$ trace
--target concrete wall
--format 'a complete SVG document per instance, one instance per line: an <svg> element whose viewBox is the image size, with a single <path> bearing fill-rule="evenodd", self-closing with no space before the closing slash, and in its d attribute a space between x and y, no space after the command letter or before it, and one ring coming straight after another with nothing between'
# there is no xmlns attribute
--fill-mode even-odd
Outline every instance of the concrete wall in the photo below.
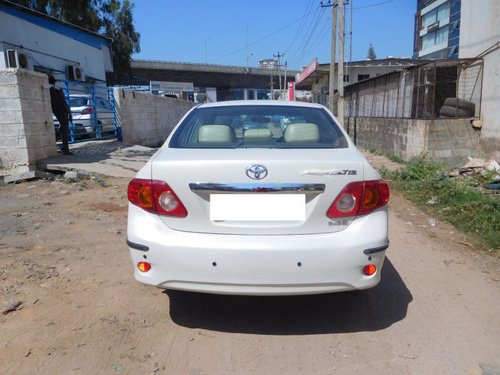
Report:
<svg viewBox="0 0 500 375"><path fill-rule="evenodd" d="M500 0L462 0L461 7L460 46L459 58L470 58L475 57L489 48L500 42ZM500 94L500 48L484 56L484 67L481 112L481 118L483 125L481 132L480 145L483 157L500 160L500 113L498 109Z"/></svg>
<svg viewBox="0 0 500 375"><path fill-rule="evenodd" d="M365 148L374 148L399 157L407 161L422 154L426 153L433 158L444 162L451 166L460 166L467 162L467 157L479 157L479 131L473 129L470 125L470 119L438 119L432 120L358 117L346 119L345 124L349 134L358 146Z"/></svg>
<svg viewBox="0 0 500 375"><path fill-rule="evenodd" d="M156 147L161 145L165 140L173 128L186 113L190 109L196 104L194 103L178 99L163 97L142 92L136 92L117 88L113 91L116 103L117 118L122 130L123 142L151 147Z"/></svg>
<svg viewBox="0 0 500 375"><path fill-rule="evenodd" d="M49 88L46 75L21 69L0 69L0 169L6 171L23 172L35 169L35 162L57 154L54 128L52 117Z"/></svg>
<svg viewBox="0 0 500 375"><path fill-rule="evenodd" d="M467 157L480 157L479 141L481 132L472 128L470 119L436 119L434 120L420 120L426 124L426 152L435 159L444 161L451 166L464 166L468 161Z"/></svg>

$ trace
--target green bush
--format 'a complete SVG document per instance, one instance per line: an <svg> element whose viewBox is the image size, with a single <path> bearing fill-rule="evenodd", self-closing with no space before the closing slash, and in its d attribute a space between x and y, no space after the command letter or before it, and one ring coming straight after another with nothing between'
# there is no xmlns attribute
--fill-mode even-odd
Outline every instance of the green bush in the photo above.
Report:
<svg viewBox="0 0 500 375"><path fill-rule="evenodd" d="M403 192L406 197L432 215L443 220L447 221L462 231L473 236L474 242L480 247L485 248L500 249L500 196L493 194L488 194L477 188L488 181L488 176L477 175L458 178L450 177L444 165L434 162L424 155L417 159L408 163L402 168L393 172L383 169L379 172L391 182L392 187Z"/></svg>

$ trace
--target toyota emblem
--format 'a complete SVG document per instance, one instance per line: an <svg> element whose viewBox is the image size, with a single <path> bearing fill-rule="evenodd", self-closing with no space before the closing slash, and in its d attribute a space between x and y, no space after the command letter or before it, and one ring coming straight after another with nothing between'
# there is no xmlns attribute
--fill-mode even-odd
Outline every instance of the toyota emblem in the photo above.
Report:
<svg viewBox="0 0 500 375"><path fill-rule="evenodd" d="M268 171L266 167L262 165L255 164L248 167L247 167L246 171L246 175L251 179L255 180L259 180L263 179L268 175Z"/></svg>

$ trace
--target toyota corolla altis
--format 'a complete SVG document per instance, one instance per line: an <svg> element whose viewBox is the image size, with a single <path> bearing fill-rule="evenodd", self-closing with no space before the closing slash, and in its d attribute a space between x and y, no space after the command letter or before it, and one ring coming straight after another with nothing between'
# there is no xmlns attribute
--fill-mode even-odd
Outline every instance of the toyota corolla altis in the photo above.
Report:
<svg viewBox="0 0 500 375"><path fill-rule="evenodd" d="M129 205L127 239L136 278L139 282L163 288L222 294L269 295L315 294L371 288L379 282L388 242L388 185L357 149L331 113L322 105L291 102L261 101L235 101L199 105L187 113L172 132L164 144L138 173L128 186Z"/></svg>

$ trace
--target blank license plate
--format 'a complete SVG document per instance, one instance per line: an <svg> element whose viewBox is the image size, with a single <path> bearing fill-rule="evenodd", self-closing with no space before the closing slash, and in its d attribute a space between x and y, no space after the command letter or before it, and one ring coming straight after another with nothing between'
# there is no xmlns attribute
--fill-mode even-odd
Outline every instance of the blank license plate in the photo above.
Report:
<svg viewBox="0 0 500 375"><path fill-rule="evenodd" d="M210 194L210 221L305 221L305 194Z"/></svg>

